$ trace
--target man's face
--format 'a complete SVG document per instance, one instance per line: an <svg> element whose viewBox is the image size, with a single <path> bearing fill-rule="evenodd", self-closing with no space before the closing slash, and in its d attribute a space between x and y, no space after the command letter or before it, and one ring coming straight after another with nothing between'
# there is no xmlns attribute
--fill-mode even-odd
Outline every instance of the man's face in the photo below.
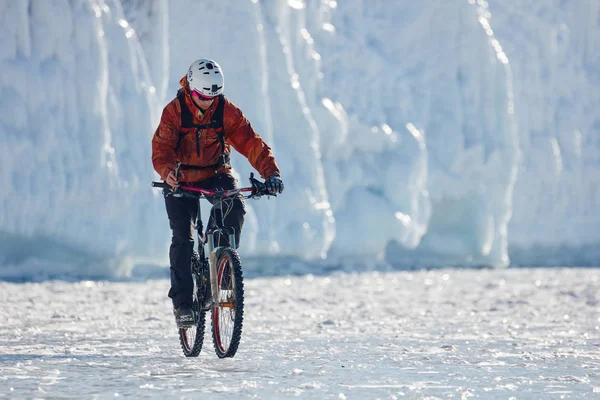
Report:
<svg viewBox="0 0 600 400"><path fill-rule="evenodd" d="M206 111L210 106L214 100L214 97L209 97L205 96L198 92L194 90L191 90L191 96L193 101L195 105L203 111Z"/></svg>

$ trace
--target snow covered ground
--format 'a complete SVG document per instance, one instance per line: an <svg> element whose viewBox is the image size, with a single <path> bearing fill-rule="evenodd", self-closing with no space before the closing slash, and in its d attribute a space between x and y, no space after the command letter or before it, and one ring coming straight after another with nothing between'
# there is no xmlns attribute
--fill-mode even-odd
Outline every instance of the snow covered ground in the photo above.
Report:
<svg viewBox="0 0 600 400"><path fill-rule="evenodd" d="M416 399L479 398L490 399L591 399L600 397L600 269L541 269L490 269L347 273L313 276L246 279L246 317L242 342L236 358L221 360L216 357L208 334L200 357L189 360L182 355L167 298L168 281L120 282L101 281L22 283L0 282L0 398L189 398Z"/></svg>

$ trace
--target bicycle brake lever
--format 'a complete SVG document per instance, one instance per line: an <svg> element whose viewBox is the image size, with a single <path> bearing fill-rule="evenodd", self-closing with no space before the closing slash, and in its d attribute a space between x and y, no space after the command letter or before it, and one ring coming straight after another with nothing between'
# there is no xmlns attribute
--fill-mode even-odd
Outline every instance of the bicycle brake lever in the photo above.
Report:
<svg viewBox="0 0 600 400"><path fill-rule="evenodd" d="M253 189L252 193L252 197L260 196L264 194L265 190L265 184L261 182L254 178L254 173L252 172L251 171L249 180Z"/></svg>

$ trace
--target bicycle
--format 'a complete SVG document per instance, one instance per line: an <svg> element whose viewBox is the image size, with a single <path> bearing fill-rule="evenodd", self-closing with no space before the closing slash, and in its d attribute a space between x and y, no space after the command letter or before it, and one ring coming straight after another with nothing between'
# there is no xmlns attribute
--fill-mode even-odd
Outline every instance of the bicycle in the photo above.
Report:
<svg viewBox="0 0 600 400"><path fill-rule="evenodd" d="M179 339L185 357L195 357L199 355L203 344L207 311L211 310L212 324L212 335L215 352L219 358L233 357L237 351L242 334L244 295L243 276L240 258L236 250L235 233L232 229L224 226L223 205L236 198L248 199L253 198L257 199L264 195L277 196L266 191L265 185L256 179L251 172L250 177L251 187L226 190L222 189L210 190L188 186L180 186L176 189L163 182L152 182L153 187L162 188L165 196L198 198L198 214L195 226L198 237L198 250L193 252L191 267L193 283L193 309L195 316L195 324L188 328L179 328ZM200 199L207 196L212 197L215 214L215 226L210 226L204 234L200 208ZM219 246L220 235L226 235L229 239L229 246ZM208 254L204 249L208 244Z"/></svg>

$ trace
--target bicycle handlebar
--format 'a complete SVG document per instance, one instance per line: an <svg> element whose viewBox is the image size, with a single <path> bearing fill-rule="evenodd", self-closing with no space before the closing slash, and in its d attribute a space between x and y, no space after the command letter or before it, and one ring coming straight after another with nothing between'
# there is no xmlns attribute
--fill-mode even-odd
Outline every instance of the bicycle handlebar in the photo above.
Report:
<svg viewBox="0 0 600 400"><path fill-rule="evenodd" d="M152 187L167 189L170 189L171 187L171 186L164 182L156 182L154 181L151 183Z"/></svg>
<svg viewBox="0 0 600 400"><path fill-rule="evenodd" d="M276 197L276 194L267 192L265 185L261 182L254 178L254 174L250 173L250 179L251 187L232 189L204 189L191 186L182 185L175 189L165 182L151 182L152 187L166 189L171 191L165 195L199 197L203 196L218 197L234 197L241 193L251 193L243 198L248 198L259 197L264 195Z"/></svg>

